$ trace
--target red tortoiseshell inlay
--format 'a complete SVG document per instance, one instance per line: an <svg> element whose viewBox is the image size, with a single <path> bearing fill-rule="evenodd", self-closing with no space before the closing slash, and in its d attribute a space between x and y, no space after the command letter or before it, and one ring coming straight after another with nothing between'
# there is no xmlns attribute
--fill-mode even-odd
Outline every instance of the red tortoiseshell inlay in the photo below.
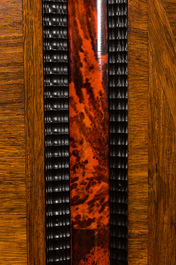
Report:
<svg viewBox="0 0 176 265"><path fill-rule="evenodd" d="M110 264L109 257L109 244L110 244L109 240L110 236L109 231L109 226L108 228L102 229L93 230L75 229L73 227L72 233L74 241L72 245L72 264L75 265L108 265Z"/></svg>
<svg viewBox="0 0 176 265"><path fill-rule="evenodd" d="M109 124L108 101L108 74L107 19L107 0L68 0L69 32L69 100L70 150L70 171L71 195L72 248L72 265L96 264L109 265L109 220L110 216L109 201L109 164L108 160L109 154Z"/></svg>

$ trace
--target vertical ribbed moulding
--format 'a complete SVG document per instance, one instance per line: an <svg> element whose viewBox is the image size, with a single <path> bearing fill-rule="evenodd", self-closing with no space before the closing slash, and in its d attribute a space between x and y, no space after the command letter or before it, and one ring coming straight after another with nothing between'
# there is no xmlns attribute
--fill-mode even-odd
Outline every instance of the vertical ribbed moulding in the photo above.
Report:
<svg viewBox="0 0 176 265"><path fill-rule="evenodd" d="M127 29L128 23L127 19L128 11L128 5L127 0L108 0L108 14L109 46L109 106L110 128L110 135L109 133L110 141L110 183L110 253L111 265L127 265L127 237L128 233L127 228L127 210L128 166L128 63L127 52L128 48L127 43Z"/></svg>
<svg viewBox="0 0 176 265"><path fill-rule="evenodd" d="M45 166L46 188L46 228L47 250L47 264L50 265L58 264L63 265L70 265L70 191L69 168L69 130L68 83L68 48L67 25L67 0L57 0L49 1L43 0L43 27L44 39L44 86L45 108Z"/></svg>
<svg viewBox="0 0 176 265"><path fill-rule="evenodd" d="M105 10L105 4L102 0L90 1L89 5L83 1L70 1L70 11L82 15L77 17L77 26L74 18L70 25L70 64L71 74L69 78L68 45L67 0L61 0L47 1L43 0L44 40L44 70L45 100L45 143L46 211L47 259L47 264L71 264L70 237L70 203L72 208L72 231L74 239L84 245L72 246L74 251L72 259L76 265L80 260L84 265L98 255L101 259L104 254L108 261L102 260L109 265L108 256L103 249L103 255L98 252L102 247L103 238L107 238L106 243L109 247L108 238L109 225L101 225L101 211L98 206L99 199L105 198L104 203L108 214L109 204L107 198L102 192L100 198L95 194L95 199L89 199L92 184L95 188L96 184L91 177L91 164L97 168L92 174L99 182L105 172L101 174L101 160L97 166L93 163L102 155L96 151L102 149L106 150L106 144L103 148L103 140L109 138L109 161L105 154L106 162L102 164L103 168L109 162L109 169L110 187L110 265L127 265L127 204L128 170L128 91L127 22L128 5L127 0L108 0L107 12L108 30L108 40L102 32L106 28L102 26L106 21L106 17L100 17ZM79 128L79 133L75 134L74 125L72 128L71 143L69 151L69 106L75 111L70 113L71 124L73 125L75 119ZM93 148L89 153L88 159L84 159L86 152L82 155L77 154L83 144L87 145L82 150L89 150L94 141ZM71 92L69 104L69 79L75 84L76 92L75 97ZM85 185L86 204L78 197L84 195L79 192L79 185ZM78 96L80 108L77 113L73 102ZM109 55L108 69L105 60L107 53L106 48L107 43L109 47ZM69 156L71 153L71 170L74 174L70 180ZM109 91L109 103L107 102L102 93ZM99 119L99 127L96 119L99 114L105 117L104 121ZM97 100L100 95L103 105L99 109ZM95 97L93 87L98 90L104 89ZM98 215L92 216L93 208L97 214L99 209L100 218L98 222ZM80 183L75 175L79 169ZM83 183L86 175L90 184ZM71 195L73 201L70 202L70 183L72 188ZM99 229L103 228L106 233L101 235ZM72 46L78 38L78 47ZM95 149L95 142L92 136L98 141ZM77 150L77 140L79 140L79 150ZM78 4L79 12L73 3ZM85 217L86 210L91 212ZM97 17L91 25L97 11ZM88 12L86 17L81 12ZM101 78L101 70L103 74L103 82ZM109 105L109 113L105 107ZM107 123L109 114L109 128ZM108 73L109 79L104 76ZM98 79L101 81L98 88ZM85 31L80 30L86 26ZM97 70L98 75L93 76ZM109 86L105 84L108 79ZM93 64L94 56L96 64ZM94 115L91 118L91 110ZM95 150L95 156L91 156ZM77 51L81 53L79 57ZM92 248L94 243L96 248ZM94 4L96 12L94 12ZM80 63L76 58L80 59ZM84 129L88 129L89 133ZM92 50L89 62L89 57Z"/></svg>

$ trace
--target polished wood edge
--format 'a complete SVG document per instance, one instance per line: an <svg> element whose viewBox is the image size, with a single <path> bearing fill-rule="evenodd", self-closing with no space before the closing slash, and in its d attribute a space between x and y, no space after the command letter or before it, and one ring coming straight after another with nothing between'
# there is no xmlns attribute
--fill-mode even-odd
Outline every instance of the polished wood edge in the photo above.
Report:
<svg viewBox="0 0 176 265"><path fill-rule="evenodd" d="M45 187L44 164L44 96L43 73L43 43L42 10L42 0L23 0L23 19L24 41L24 71L25 93L25 117L26 139L26 175L27 197L27 233L28 255L28 264L31 265L38 264L42 265L46 264L45 214Z"/></svg>
<svg viewBox="0 0 176 265"><path fill-rule="evenodd" d="M128 160L128 265L148 264L148 101L149 79L148 39L148 0L129 0L128 3L128 80L128 96L129 94L128 103L128 141L129 145Z"/></svg>

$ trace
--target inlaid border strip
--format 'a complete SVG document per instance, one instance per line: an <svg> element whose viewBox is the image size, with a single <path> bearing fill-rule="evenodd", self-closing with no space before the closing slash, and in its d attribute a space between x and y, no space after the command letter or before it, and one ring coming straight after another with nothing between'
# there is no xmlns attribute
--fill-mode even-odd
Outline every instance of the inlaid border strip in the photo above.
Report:
<svg viewBox="0 0 176 265"><path fill-rule="evenodd" d="M24 37L23 41L24 45L24 74L25 106L25 122L26 142L25 147L26 159L26 208L27 252L27 265L42 264L46 264L46 244L45 221L45 192L44 163L44 104L43 93L44 95L43 86L43 41L42 0L34 0L32 1L24 0L15 2L22 6L23 10L23 31ZM9 2L13 11L15 6L13 2ZM22 244L19 248L23 249Z"/></svg>

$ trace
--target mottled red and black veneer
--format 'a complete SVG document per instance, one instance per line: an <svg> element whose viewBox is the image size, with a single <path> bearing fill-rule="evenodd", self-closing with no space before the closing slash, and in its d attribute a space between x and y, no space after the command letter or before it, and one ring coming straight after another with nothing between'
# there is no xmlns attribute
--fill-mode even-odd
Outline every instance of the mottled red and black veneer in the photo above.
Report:
<svg viewBox="0 0 176 265"><path fill-rule="evenodd" d="M106 265L110 264L110 251L109 243L110 233L109 222L110 218L109 199L109 164L108 160L109 154L109 125L108 102L108 76L107 17L107 0L68 0L69 32L69 115L70 137L70 171L71 193L72 253L72 265L88 265L86 264Z"/></svg>

